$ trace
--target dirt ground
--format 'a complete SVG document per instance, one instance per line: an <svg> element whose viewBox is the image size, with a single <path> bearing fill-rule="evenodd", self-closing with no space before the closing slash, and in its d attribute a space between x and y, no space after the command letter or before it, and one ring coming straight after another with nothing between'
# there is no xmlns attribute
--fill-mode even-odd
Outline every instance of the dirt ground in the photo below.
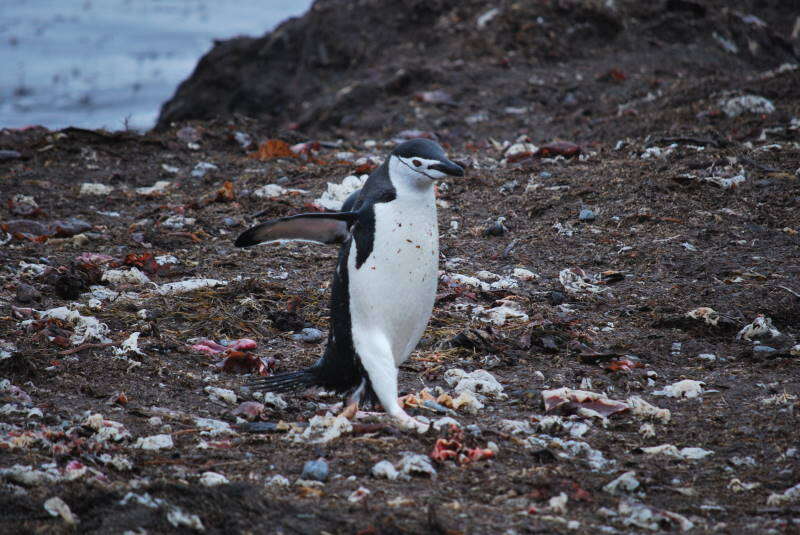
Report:
<svg viewBox="0 0 800 535"><path fill-rule="evenodd" d="M656 70L640 52L506 70L509 88L534 82L535 94L501 103L504 84L495 79L474 93L465 85L449 90L457 105L429 96L396 97L403 120L382 130L341 121L323 131L283 130L241 117L183 123L148 134L80 130L0 130L2 205L0 260L0 532L9 533L471 533L795 533L800 531L800 491L785 492L799 483L800 233L800 71L794 66L754 65L745 72L701 67L703 48L682 68ZM381 415L366 416L330 442L309 443L301 426L340 400L321 391L282 396L287 407L253 405L246 372L255 363L279 373L311 365L324 346L291 338L305 326L327 331L329 287L337 250L313 244L266 245L243 251L232 246L236 235L258 219L308 211L329 183L366 170L405 135L396 124L438 137L450 156L468 169L465 178L447 179L438 186L442 276L435 311L422 342L401 371L401 393L457 394L444 377L448 369L487 370L502 384L503 394L477 393L484 408L445 411L448 400L407 410L434 422L449 414L462 426L416 434L399 429ZM436 473L389 480L371 474L379 460L398 465L408 452L430 456L447 437L464 456L430 462ZM596 392L629 404L605 419L572 402L546 412L542 392L563 387ZM191 347L200 338L220 341L250 338L258 345L244 355L210 354ZM98 321L82 334L73 320L50 318L40 312L66 306ZM330 472L323 485L300 479L305 462L322 457ZM227 283L174 294L165 283L210 278ZM480 319L505 305L517 313L500 326ZM663 392L674 383L700 388L696 397L670 397ZM670 412L649 416L632 408L632 395ZM257 198L255 192L267 183L304 191ZM760 316L771 321L772 331L738 334ZM735 97L757 95L769 101L746 101L742 113L734 116ZM166 435L173 445L149 450L147 437ZM228 482L210 487L206 471L223 475ZM306 144L291 153L273 139ZM114 190L93 193L86 183L102 183ZM493 452L469 462L467 450ZM581 271L586 276L572 287L566 279ZM167 180L162 192L141 189ZM138 354L129 343L138 331ZM622 484L606 486L627 472Z"/></svg>

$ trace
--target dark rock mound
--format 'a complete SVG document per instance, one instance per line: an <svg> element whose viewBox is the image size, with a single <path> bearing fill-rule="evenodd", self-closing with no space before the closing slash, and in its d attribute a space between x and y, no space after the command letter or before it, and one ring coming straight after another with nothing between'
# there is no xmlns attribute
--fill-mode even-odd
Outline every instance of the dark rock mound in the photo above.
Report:
<svg viewBox="0 0 800 535"><path fill-rule="evenodd" d="M798 44L790 39L795 16L789 2L750 0L738 2L735 10L716 0L667 0L654 2L554 0L536 3L501 0L491 4L476 0L317 0L305 16L289 20L262 38L241 37L217 43L162 108L157 128L167 128L172 122L242 115L259 119L266 127L301 128L312 132L339 127L378 132L405 127L450 128L480 110L475 103L496 105L500 110L534 103L543 106L581 104L583 87L570 94L552 94L552 79L540 76L542 68L566 77L575 63L592 59L607 73L597 72L599 82L624 80L625 74L646 66L657 71L684 70L690 65L719 72L757 71L798 59ZM434 106L421 118L410 106L414 92L445 88L453 98ZM640 89L604 88L603 92L623 100ZM593 101L606 102L596 88L589 88Z"/></svg>

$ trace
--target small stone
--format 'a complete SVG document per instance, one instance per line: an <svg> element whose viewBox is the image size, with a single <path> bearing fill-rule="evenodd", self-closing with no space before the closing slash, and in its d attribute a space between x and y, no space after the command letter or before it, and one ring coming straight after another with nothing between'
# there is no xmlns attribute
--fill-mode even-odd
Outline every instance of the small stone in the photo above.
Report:
<svg viewBox="0 0 800 535"><path fill-rule="evenodd" d="M15 150L0 150L0 161L16 159L21 158L21 153Z"/></svg>
<svg viewBox="0 0 800 535"><path fill-rule="evenodd" d="M41 293L32 286L24 283L20 283L17 287L16 296L16 300L20 303L25 304L30 303L34 301L39 301L41 298Z"/></svg>
<svg viewBox="0 0 800 535"><path fill-rule="evenodd" d="M44 508L50 515L55 517L59 516L63 519L65 523L72 525L76 524L78 521L74 514L71 511L68 505L59 497L53 497L44 502Z"/></svg>
<svg viewBox="0 0 800 535"><path fill-rule="evenodd" d="M481 428L477 425L475 424L471 424L466 426L466 430L471 436L476 437L481 437L482 433L482 432Z"/></svg>
<svg viewBox="0 0 800 535"><path fill-rule="evenodd" d="M295 334L291 335L291 339L301 341L307 343L318 343L324 340L325 336L323 332L318 329L314 328L303 328L300 333Z"/></svg>
<svg viewBox="0 0 800 535"><path fill-rule="evenodd" d="M757 345L753 347L753 352L756 353L772 353L778 350L770 346L762 345Z"/></svg>
<svg viewBox="0 0 800 535"><path fill-rule="evenodd" d="M396 480L399 476L398 472L390 461L386 460L382 460L373 466L371 470L372 475L377 478L381 478L382 477L391 480Z"/></svg>
<svg viewBox="0 0 800 535"><path fill-rule="evenodd" d="M171 449L174 445L173 441L170 435L166 434L161 434L145 437L140 437L133 447L148 450Z"/></svg>
<svg viewBox="0 0 800 535"><path fill-rule="evenodd" d="M200 478L200 482L203 486L210 487L229 483L229 481L224 475L211 471L207 471L209 472L204 472Z"/></svg>
<svg viewBox="0 0 800 535"><path fill-rule="evenodd" d="M579 214L579 220L584 221L593 221L597 218L595 212L589 209L582 209Z"/></svg>
<svg viewBox="0 0 800 535"><path fill-rule="evenodd" d="M198 162L194 168L191 173L192 178L203 178L209 171L214 170L218 170L217 166L211 163L207 162Z"/></svg>
<svg viewBox="0 0 800 535"><path fill-rule="evenodd" d="M501 217L496 221L492 223L485 228L485 234L493 236L500 236L504 235L507 231L507 227L503 223L505 218Z"/></svg>
<svg viewBox="0 0 800 535"><path fill-rule="evenodd" d="M556 306L563 304L565 301L565 296L562 292L556 291L551 291L548 295L548 300L551 305Z"/></svg>
<svg viewBox="0 0 800 535"><path fill-rule="evenodd" d="M329 467L327 461L322 458L318 458L317 460L307 461L304 466L301 476L301 479L317 481L323 482L327 480L329 473Z"/></svg>

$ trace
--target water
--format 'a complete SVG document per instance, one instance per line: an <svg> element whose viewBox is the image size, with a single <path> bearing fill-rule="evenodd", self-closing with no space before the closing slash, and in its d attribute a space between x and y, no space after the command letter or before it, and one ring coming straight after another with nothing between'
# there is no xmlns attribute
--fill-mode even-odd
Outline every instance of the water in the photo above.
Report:
<svg viewBox="0 0 800 535"><path fill-rule="evenodd" d="M162 103L172 96L178 84L190 75L201 56L211 48L214 39L225 39L238 35L261 36L288 17L302 15L311 4L311 0L237 0L233 2L215 2L211 0L0 0L0 128L15 128L38 124L53 129L71 126L117 130L127 127L142 130L154 126Z"/></svg>

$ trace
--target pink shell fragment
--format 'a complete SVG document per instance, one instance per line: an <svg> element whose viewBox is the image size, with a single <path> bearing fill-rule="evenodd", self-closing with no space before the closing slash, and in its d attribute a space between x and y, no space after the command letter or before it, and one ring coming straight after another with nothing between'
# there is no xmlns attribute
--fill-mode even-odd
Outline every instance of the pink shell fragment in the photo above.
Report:
<svg viewBox="0 0 800 535"><path fill-rule="evenodd" d="M630 409L629 405L624 402L610 399L603 395L598 393L587 391L570 389L566 387L557 389L546 390L542 392L546 412L551 412L557 410L571 414L576 412L582 408L590 409L606 417L619 412L623 412Z"/></svg>

